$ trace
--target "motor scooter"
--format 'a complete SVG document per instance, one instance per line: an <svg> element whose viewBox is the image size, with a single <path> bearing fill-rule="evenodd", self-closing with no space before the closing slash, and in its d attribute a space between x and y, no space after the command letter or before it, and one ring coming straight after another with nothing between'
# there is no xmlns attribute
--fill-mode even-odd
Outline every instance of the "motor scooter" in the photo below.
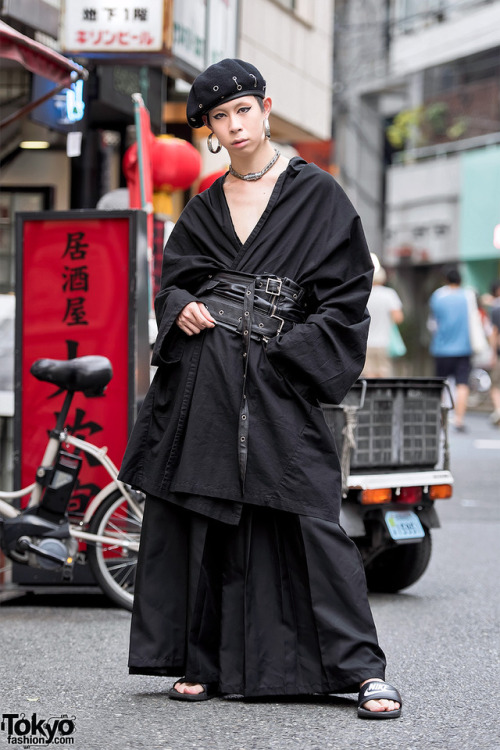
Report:
<svg viewBox="0 0 500 750"><path fill-rule="evenodd" d="M362 556L369 591L391 593L406 588L417 581L424 573L430 560L432 547L431 531L440 526L435 502L452 497L453 478L449 468L448 411L454 406L447 381L442 378L371 378L357 381L340 406L322 404L324 415L337 443L342 467L343 498L340 521L341 525L356 544Z"/></svg>

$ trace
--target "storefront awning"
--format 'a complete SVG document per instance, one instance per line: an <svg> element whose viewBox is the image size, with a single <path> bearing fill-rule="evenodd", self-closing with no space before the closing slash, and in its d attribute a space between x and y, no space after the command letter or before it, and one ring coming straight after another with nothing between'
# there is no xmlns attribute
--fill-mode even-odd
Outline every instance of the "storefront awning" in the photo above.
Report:
<svg viewBox="0 0 500 750"><path fill-rule="evenodd" d="M56 83L57 87L38 100L30 103L7 118L0 123L1 128L20 118L58 92L69 86L78 79L86 80L89 72L81 66L46 46L33 40L17 31L4 22L0 21L0 57L9 59L19 63L28 70Z"/></svg>

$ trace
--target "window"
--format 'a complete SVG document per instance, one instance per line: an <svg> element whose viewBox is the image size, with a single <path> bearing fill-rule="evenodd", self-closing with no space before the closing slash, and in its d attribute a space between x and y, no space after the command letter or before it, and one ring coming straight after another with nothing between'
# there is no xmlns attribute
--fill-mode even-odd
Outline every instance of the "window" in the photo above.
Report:
<svg viewBox="0 0 500 750"><path fill-rule="evenodd" d="M0 186L0 293L7 293L15 290L15 214L23 211L37 211L48 210L52 207L53 197L53 188L47 187L39 187L29 188Z"/></svg>
<svg viewBox="0 0 500 750"><path fill-rule="evenodd" d="M490 0L392 0L392 30L395 35L420 31L430 26L465 14L474 10L478 7L492 1Z"/></svg>
<svg viewBox="0 0 500 750"><path fill-rule="evenodd" d="M297 0L276 0L277 3L293 11L295 11L296 10Z"/></svg>

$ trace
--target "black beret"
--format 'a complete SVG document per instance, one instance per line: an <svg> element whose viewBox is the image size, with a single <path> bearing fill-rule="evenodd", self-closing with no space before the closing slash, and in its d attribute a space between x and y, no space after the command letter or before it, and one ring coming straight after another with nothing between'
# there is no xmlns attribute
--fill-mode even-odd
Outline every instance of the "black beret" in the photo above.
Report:
<svg viewBox="0 0 500 750"><path fill-rule="evenodd" d="M239 97L251 95L265 98L266 83L258 69L251 64L242 60L228 58L210 66L194 80L189 94L187 104L187 116L189 125L194 128L199 128L203 126L203 116L216 106Z"/></svg>

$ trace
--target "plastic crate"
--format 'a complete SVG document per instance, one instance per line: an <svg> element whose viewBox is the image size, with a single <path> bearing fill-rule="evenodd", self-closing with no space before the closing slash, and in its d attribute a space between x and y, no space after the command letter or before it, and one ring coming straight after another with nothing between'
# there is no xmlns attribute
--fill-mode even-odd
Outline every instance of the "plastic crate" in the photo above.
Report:
<svg viewBox="0 0 500 750"><path fill-rule="evenodd" d="M441 444L441 404L444 380L440 378L408 378L380 379L366 379L366 392L363 406L357 410L357 422L354 434L356 446L351 453L351 469L379 469L409 466L434 468L438 464ZM358 380L340 406L322 404L325 419L334 436L339 452L342 446L345 415L342 407L359 405L362 395L362 383Z"/></svg>

